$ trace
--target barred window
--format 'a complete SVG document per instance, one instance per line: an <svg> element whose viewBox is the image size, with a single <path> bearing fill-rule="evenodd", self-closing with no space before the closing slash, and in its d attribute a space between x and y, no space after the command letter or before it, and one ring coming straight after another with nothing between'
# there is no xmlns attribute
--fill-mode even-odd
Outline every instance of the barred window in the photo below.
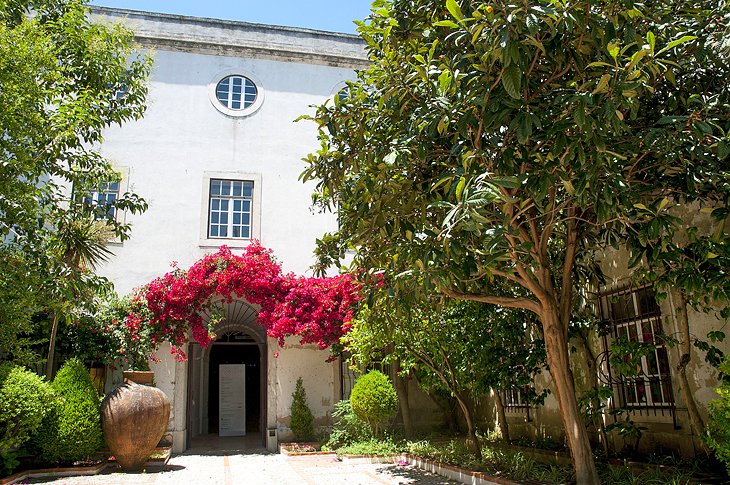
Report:
<svg viewBox="0 0 730 485"><path fill-rule="evenodd" d="M652 406L672 406L674 402L672 390L669 362L667 349L662 338L663 332L661 313L652 286L637 288L628 288L602 294L600 299L602 316L611 323L612 338L653 345L653 350L640 359L640 368L635 376L616 376L618 385L615 387L620 404L631 407Z"/></svg>

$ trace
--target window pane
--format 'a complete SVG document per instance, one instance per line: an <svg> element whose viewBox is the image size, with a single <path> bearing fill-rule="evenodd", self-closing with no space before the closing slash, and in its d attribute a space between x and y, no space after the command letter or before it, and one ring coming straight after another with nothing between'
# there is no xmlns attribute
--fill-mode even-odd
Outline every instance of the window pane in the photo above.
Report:
<svg viewBox="0 0 730 485"><path fill-rule="evenodd" d="M662 398L661 385L658 381L651 380L650 383L650 393L652 402L657 404L662 402Z"/></svg>
<svg viewBox="0 0 730 485"><path fill-rule="evenodd" d="M667 352L666 348L662 347L657 347L657 356L659 371L663 376L669 376L669 366Z"/></svg>
<svg viewBox="0 0 730 485"><path fill-rule="evenodd" d="M220 224L222 224L227 225L228 221L228 213L226 212L221 212L220 215Z"/></svg>
<svg viewBox="0 0 730 485"><path fill-rule="evenodd" d="M250 227L248 226L243 226L242 228L241 237L245 238L249 238L250 236Z"/></svg>
<svg viewBox="0 0 730 485"><path fill-rule="evenodd" d="M211 223L213 224L217 224L219 221L219 213L217 212L212 212L211 215Z"/></svg>
<svg viewBox="0 0 730 485"><path fill-rule="evenodd" d="M219 180L211 180L211 195L221 195L221 181Z"/></svg>
<svg viewBox="0 0 730 485"><path fill-rule="evenodd" d="M228 237L227 234L227 226L220 226L219 236L222 237Z"/></svg>
<svg viewBox="0 0 730 485"><path fill-rule="evenodd" d="M211 202L211 209L216 211L220 209L220 199L212 199Z"/></svg>
<svg viewBox="0 0 730 485"><path fill-rule="evenodd" d="M247 200L242 200L242 208L243 212L250 212L251 210L251 201Z"/></svg>
<svg viewBox="0 0 730 485"><path fill-rule="evenodd" d="M229 200L227 199L220 199L220 210L226 212L228 211L229 204Z"/></svg>
<svg viewBox="0 0 730 485"><path fill-rule="evenodd" d="M644 342L649 343L654 343L654 339L651 322L647 320L641 323L642 331L642 338Z"/></svg>
<svg viewBox="0 0 730 485"><path fill-rule="evenodd" d="M647 366L646 373L649 375L658 375L659 371L657 364L657 358L654 352L652 352L646 356Z"/></svg>
<svg viewBox="0 0 730 485"><path fill-rule="evenodd" d="M240 197L242 194L242 183L239 181L234 181L233 184L233 196Z"/></svg>
<svg viewBox="0 0 730 485"><path fill-rule="evenodd" d="M243 196L246 197L251 197L252 195L253 187L253 183L249 182L244 182L243 185Z"/></svg>
<svg viewBox="0 0 730 485"><path fill-rule="evenodd" d="M225 180L221 182L221 195L230 195L231 193L231 181Z"/></svg>
<svg viewBox="0 0 730 485"><path fill-rule="evenodd" d="M213 237L218 237L219 233L218 232L218 227L220 227L216 225L212 225L210 228L210 236Z"/></svg>
<svg viewBox="0 0 730 485"><path fill-rule="evenodd" d="M236 238L241 237L241 228L238 226L234 226L233 229L233 237Z"/></svg>
<svg viewBox="0 0 730 485"><path fill-rule="evenodd" d="M233 208L234 212L240 212L241 210L242 202L244 201L238 200L234 200L233 203Z"/></svg>
<svg viewBox="0 0 730 485"><path fill-rule="evenodd" d="M233 216L233 224L236 225L240 225L241 223L241 214L239 213L234 213Z"/></svg>

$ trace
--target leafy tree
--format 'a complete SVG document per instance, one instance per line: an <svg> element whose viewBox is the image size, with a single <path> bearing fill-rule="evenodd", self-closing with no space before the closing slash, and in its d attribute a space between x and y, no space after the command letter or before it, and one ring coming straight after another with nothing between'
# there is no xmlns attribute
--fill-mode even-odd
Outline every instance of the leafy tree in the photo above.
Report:
<svg viewBox="0 0 730 485"><path fill-rule="evenodd" d="M145 83L152 60L135 52L132 32L122 26L91 23L87 9L80 0L7 0L0 3L0 124L0 236L4 240L0 246L1 300L17 310L19 301L12 285L4 281L14 281L26 291L27 301L22 302L27 314L44 309L46 302L64 298L60 293L72 294L67 285L83 285L83 275L75 270L86 258L79 251L71 259L66 251L56 252L51 248L78 228L82 216L103 219L113 234L123 240L129 236L130 226L112 215L118 211L140 212L146 209L146 203L134 193L124 193L112 204L117 210L111 211L107 205L89 205L84 195L109 182L119 180L120 176L95 149L106 127L142 118L147 87ZM12 329L19 323L28 325L20 311L2 314L0 335L7 336L6 348L14 346ZM59 271L70 278L58 279Z"/></svg>
<svg viewBox="0 0 730 485"><path fill-rule="evenodd" d="M476 431L475 400L494 389L499 400L499 391L513 387L529 386L533 377L544 365L545 356L542 340L531 337L535 326L535 318L528 312L491 306L479 303L450 300L441 303L434 298L405 305L401 303L412 301L399 295L389 296L387 290L383 290L372 300L369 307L361 311L345 339L346 347L358 363L366 366L376 362L398 361L402 373L414 372L420 375L419 382L435 391L442 389L455 398L465 420L475 455L481 456L481 446ZM508 436L506 420L501 419L500 425L506 440Z"/></svg>
<svg viewBox="0 0 730 485"><path fill-rule="evenodd" d="M727 253L728 231L725 225L730 197L727 157L729 152L728 63L721 45L730 7L719 1L676 1L647 3L539 0L531 3L495 1L376 0L369 20L359 26L372 63L349 88L349 96L319 108L315 118L320 127L321 150L309 156L303 180L317 180L316 203L339 212L339 233L322 239L323 265L340 257L347 247L356 248L355 265L366 271L385 271L397 286L400 275L417 272L427 292L531 311L540 318L553 384L579 484L599 483L587 433L581 419L569 359L568 331L574 306L574 290L597 272L589 256L602 247L628 248L630 267L658 263L689 247L679 233L704 235L705 250L682 252L688 261L717 259ZM701 265L696 267L715 273L707 280L727 289L726 264ZM515 297L495 294L493 281L508 282L527 292ZM705 221L677 217L689 210L711 213Z"/></svg>

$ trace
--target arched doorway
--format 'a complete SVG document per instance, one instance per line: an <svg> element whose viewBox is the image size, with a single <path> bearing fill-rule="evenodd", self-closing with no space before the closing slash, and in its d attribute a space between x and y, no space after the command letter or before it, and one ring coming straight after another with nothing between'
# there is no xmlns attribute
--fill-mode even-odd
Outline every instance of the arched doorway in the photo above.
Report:
<svg viewBox="0 0 730 485"><path fill-rule="evenodd" d="M257 324L258 308L243 300L235 300L229 304L221 302L216 307L215 312L223 317L215 329L216 339L206 350L192 342L188 351L188 384L187 421L188 447L193 446L205 438L217 437L221 431L219 407L221 402L220 393L221 365L243 366L245 370L242 376L234 378L244 381L236 383L245 390L245 410L243 423L238 423L245 432L248 443L255 443L265 446L266 392L266 335L264 329Z"/></svg>

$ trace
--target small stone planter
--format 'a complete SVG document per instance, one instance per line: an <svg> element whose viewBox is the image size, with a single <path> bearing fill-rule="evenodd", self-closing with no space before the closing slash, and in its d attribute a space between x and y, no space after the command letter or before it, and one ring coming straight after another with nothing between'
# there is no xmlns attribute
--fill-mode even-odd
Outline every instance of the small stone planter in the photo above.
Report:
<svg viewBox="0 0 730 485"><path fill-rule="evenodd" d="M302 456L325 455L335 455L335 452L320 451L321 444L317 442L307 442L305 443L279 443L279 453L288 456Z"/></svg>

